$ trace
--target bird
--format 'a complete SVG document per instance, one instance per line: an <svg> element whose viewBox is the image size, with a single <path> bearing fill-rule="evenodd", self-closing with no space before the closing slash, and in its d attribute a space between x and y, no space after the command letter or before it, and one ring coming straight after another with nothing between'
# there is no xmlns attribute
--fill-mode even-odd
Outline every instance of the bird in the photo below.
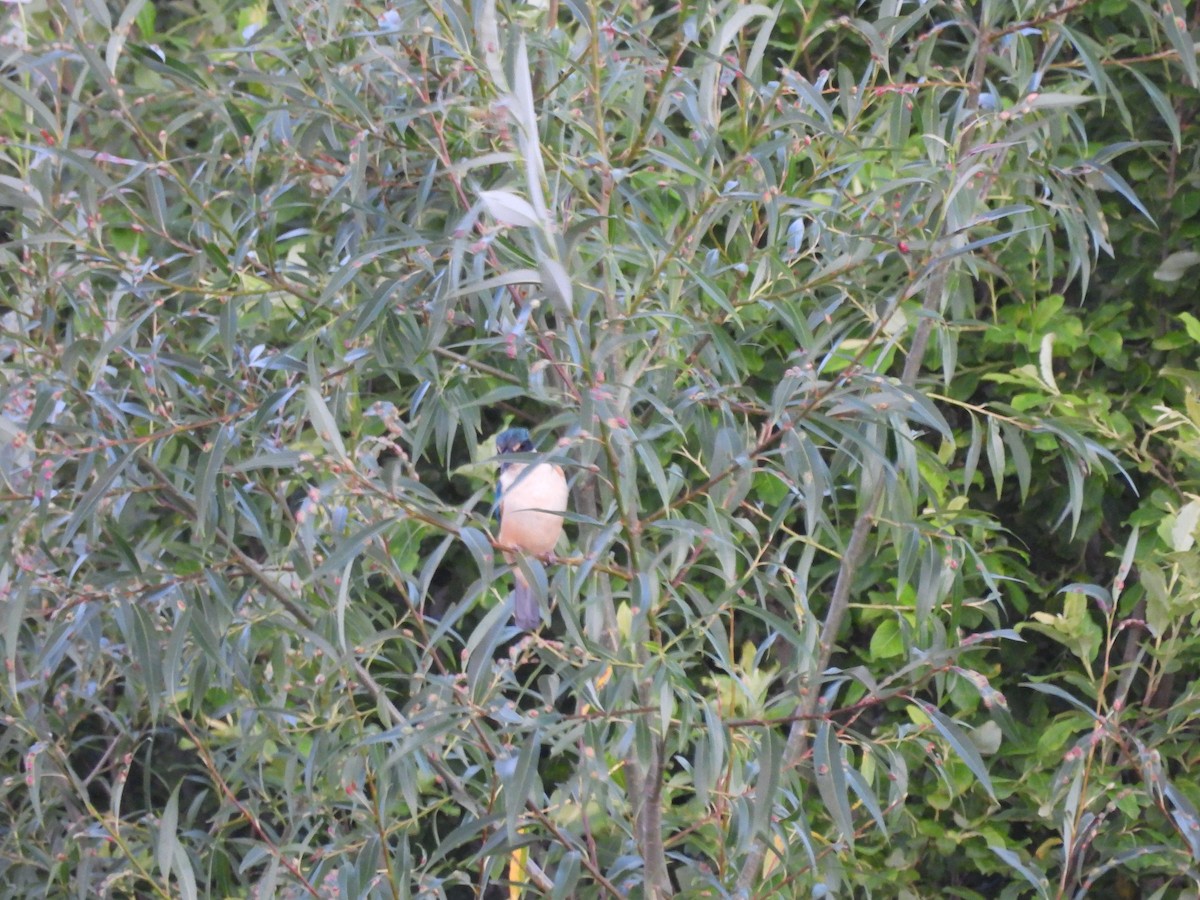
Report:
<svg viewBox="0 0 1200 900"><path fill-rule="evenodd" d="M496 449L501 461L497 490L497 507L500 523L498 542L504 549L504 556L514 573L513 618L518 628L527 631L535 630L542 621L537 598L524 573L516 562L516 553L543 558L553 550L563 529L563 514L567 507L569 492L564 472L560 466L546 462L525 463L505 460L506 454L531 453L535 450L528 429L515 426L500 433L496 439Z"/></svg>

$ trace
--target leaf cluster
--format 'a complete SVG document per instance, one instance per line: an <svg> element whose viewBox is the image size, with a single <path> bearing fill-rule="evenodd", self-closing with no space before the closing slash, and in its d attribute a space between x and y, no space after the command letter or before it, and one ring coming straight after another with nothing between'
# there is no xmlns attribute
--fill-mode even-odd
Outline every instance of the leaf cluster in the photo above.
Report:
<svg viewBox="0 0 1200 900"><path fill-rule="evenodd" d="M484 897L522 888L546 896L1076 896L1095 888L1167 893L1196 885L1200 796L1178 774L1189 770L1200 483L1195 319L1186 282L1196 263L1196 60L1182 4L1130 1L849 4L325 2L222 4L30 0L0 36L0 287L0 568L5 674L0 683L0 866L4 896ZM514 630L492 516L493 434L511 423L529 427L573 485L566 540L555 559L523 561L548 617L538 635Z"/></svg>

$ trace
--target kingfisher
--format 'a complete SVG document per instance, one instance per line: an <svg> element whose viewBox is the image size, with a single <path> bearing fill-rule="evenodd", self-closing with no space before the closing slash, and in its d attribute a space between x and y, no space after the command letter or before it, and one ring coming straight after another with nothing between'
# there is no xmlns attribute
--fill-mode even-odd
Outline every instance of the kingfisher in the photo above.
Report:
<svg viewBox="0 0 1200 900"><path fill-rule="evenodd" d="M505 430L496 437L496 448L501 461L497 490L497 506L500 522L498 541L504 548L504 555L514 574L513 619L518 628L528 631L536 629L543 619L537 597L516 560L517 553L544 558L553 551L563 528L563 514L567 507L569 492L563 468L553 463L504 461L507 454L532 453L535 449L528 429L518 427Z"/></svg>

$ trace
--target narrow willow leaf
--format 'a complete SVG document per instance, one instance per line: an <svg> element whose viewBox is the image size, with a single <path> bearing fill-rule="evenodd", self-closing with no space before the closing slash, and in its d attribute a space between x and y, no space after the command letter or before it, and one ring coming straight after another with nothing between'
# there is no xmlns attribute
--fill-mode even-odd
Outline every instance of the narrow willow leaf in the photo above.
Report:
<svg viewBox="0 0 1200 900"><path fill-rule="evenodd" d="M17 97L21 101L23 113L32 116L33 121L29 123L34 125L61 140L59 129L60 124L58 116L38 97L10 79L0 80L0 89Z"/></svg>
<svg viewBox="0 0 1200 900"><path fill-rule="evenodd" d="M1083 900L1088 885L1095 885L1103 875L1111 871L1122 868L1144 857L1156 857L1174 852L1171 848L1160 844L1153 844L1134 848L1113 855L1087 871L1079 881L1083 886L1075 896ZM1148 896L1146 900L1163 900L1170 896L1168 884L1164 884L1155 893ZM1185 839L1194 840L1194 835Z"/></svg>
<svg viewBox="0 0 1200 900"><path fill-rule="evenodd" d="M498 287L503 287L518 284L535 284L539 285L543 282L541 273L534 269L522 268L476 282L464 285L449 293L448 298L452 298L490 291Z"/></svg>
<svg viewBox="0 0 1200 900"><path fill-rule="evenodd" d="M904 389L896 393L907 401L906 413L909 420L931 427L947 440L953 439L953 430L939 409L927 396L915 391Z"/></svg>
<svg viewBox="0 0 1200 900"><path fill-rule="evenodd" d="M492 674L494 654L508 630L508 623L511 616L511 605L507 603L497 603L483 618L471 633L464 647L463 654L466 660L467 683L475 702L480 702L486 699L486 694Z"/></svg>
<svg viewBox="0 0 1200 900"><path fill-rule="evenodd" d="M84 24L77 18L84 7L95 23L99 25L106 31L112 28L111 13L102 0L83 0L82 8L77 5L74 14L75 23L80 26Z"/></svg>
<svg viewBox="0 0 1200 900"><path fill-rule="evenodd" d="M345 446L335 419L317 388L310 386L305 387L304 391L309 418L321 442L334 451L339 459L345 459L347 455Z"/></svg>
<svg viewBox="0 0 1200 900"><path fill-rule="evenodd" d="M264 896L275 896L275 888L278 881L281 864L278 854L267 855L264 861L266 866L265 870L256 880L256 889ZM242 861L243 868L250 868L257 864L248 854Z"/></svg>
<svg viewBox="0 0 1200 900"><path fill-rule="evenodd" d="M864 19L852 19L848 24L863 37L871 54L874 59L887 60L889 47L883 36L872 23Z"/></svg>
<svg viewBox="0 0 1200 900"><path fill-rule="evenodd" d="M932 723L947 741L954 752L976 776L990 796L995 800L995 794L986 765L975 746L952 720L931 704L921 703L921 708L929 717Z"/></svg>
<svg viewBox="0 0 1200 900"><path fill-rule="evenodd" d="M1184 7L1182 3L1169 2L1159 5L1157 12L1164 31L1175 52L1177 61L1182 65L1192 88L1200 88L1200 68L1197 63L1196 43L1187 27L1187 21L1184 17Z"/></svg>
<svg viewBox="0 0 1200 900"><path fill-rule="evenodd" d="M1095 98L1079 95L1069 94L1058 92L1042 92L1029 95L1022 103L1030 109L1060 109L1074 107L1091 101Z"/></svg>
<svg viewBox="0 0 1200 900"><path fill-rule="evenodd" d="M1021 214L1032 212L1034 207L1024 204L1013 204L993 209L981 210L971 222L969 227Z"/></svg>
<svg viewBox="0 0 1200 900"><path fill-rule="evenodd" d="M765 20L760 26L756 35L746 62L745 71L748 77L756 80L761 77L762 61L770 44L775 23L779 13L779 7L773 8L767 7L768 12L763 15Z"/></svg>
<svg viewBox="0 0 1200 900"><path fill-rule="evenodd" d="M176 841L172 858L172 865L176 880L177 889L182 900L198 900L199 892L191 860L182 842Z"/></svg>
<svg viewBox="0 0 1200 900"><path fill-rule="evenodd" d="M1200 814L1189 798L1170 780L1164 777L1161 784L1161 794L1168 802L1169 809L1179 834L1186 840L1195 862L1200 862Z"/></svg>
<svg viewBox="0 0 1200 900"><path fill-rule="evenodd" d="M1063 587L1056 593L1080 593L1093 598L1099 602L1105 607L1111 607L1112 603L1112 596L1108 590L1098 585L1076 582Z"/></svg>
<svg viewBox="0 0 1200 900"><path fill-rule="evenodd" d="M304 454L299 451L282 450L261 453L229 466L231 472L244 472L262 469L282 469L292 471L299 468L304 458Z"/></svg>
<svg viewBox="0 0 1200 900"><path fill-rule="evenodd" d="M1025 879L1044 900L1048 900L1051 896L1049 881L1045 874L1038 872L1022 861L1021 857L1015 852L1006 848L991 844L988 848Z"/></svg>
<svg viewBox="0 0 1200 900"><path fill-rule="evenodd" d="M173 55L167 54L161 50L140 44L129 44L126 48L132 56L137 56L140 64L158 73L173 76L173 80L184 83L202 91L207 91L210 86L200 74L201 69L191 67Z"/></svg>
<svg viewBox="0 0 1200 900"><path fill-rule="evenodd" d="M982 449L982 443L978 421L975 416L971 414L971 433L963 468L963 491L971 491L972 483L976 472Z"/></svg>
<svg viewBox="0 0 1200 900"><path fill-rule="evenodd" d="M646 151L648 156L669 169L688 176L698 182L702 183L708 180L706 173L692 156L672 147L662 148L649 147Z"/></svg>
<svg viewBox="0 0 1200 900"><path fill-rule="evenodd" d="M1178 152L1182 145L1182 135L1179 117L1175 109L1162 90L1134 67L1130 67L1126 70L1137 80L1171 133L1174 148Z"/></svg>
<svg viewBox="0 0 1200 900"><path fill-rule="evenodd" d="M753 3L737 7L721 25L708 49L708 60L700 71L698 105L705 124L711 128L716 128L719 122L718 86L723 68L723 58L726 48L742 28L754 18L766 18L768 22L764 29L768 35L776 14L770 7Z"/></svg>
<svg viewBox="0 0 1200 900"><path fill-rule="evenodd" d="M1032 477L1032 469L1031 460L1020 429L1007 423L1002 423L1002 429L1007 447L1016 472L1022 503L1027 499Z"/></svg>
<svg viewBox="0 0 1200 900"><path fill-rule="evenodd" d="M1069 457L1064 457L1064 466L1067 476L1069 497L1067 503L1055 524L1057 528L1069 515L1071 519L1071 527L1070 534L1073 539L1077 530L1082 512L1084 493L1083 473L1081 469L1082 461Z"/></svg>
<svg viewBox="0 0 1200 900"><path fill-rule="evenodd" d="M86 521L90 521L99 503L107 496L109 491L139 452L139 447L135 444L99 475L89 490L83 495L63 529L60 539L61 546L69 546L76 532Z"/></svg>
<svg viewBox="0 0 1200 900"><path fill-rule="evenodd" d="M538 779L537 766L541 750L541 730L534 728L532 732L524 735L518 746L518 751L513 777L504 779L503 784L503 796L505 812L505 822L510 843L515 844L519 841L518 835L527 802L532 801L541 806L540 797L535 797L541 791L537 789Z"/></svg>
<svg viewBox="0 0 1200 900"><path fill-rule="evenodd" d="M572 850L564 855L555 870L553 889L551 895L551 900L569 900L579 895L578 886L582 872L581 859L581 854L577 851Z"/></svg>
<svg viewBox="0 0 1200 900"><path fill-rule="evenodd" d="M1176 514L1170 530L1171 544L1173 550L1178 553L1188 552L1195 545L1197 527L1200 522L1200 499L1193 498L1180 509Z"/></svg>
<svg viewBox="0 0 1200 900"><path fill-rule="evenodd" d="M998 421L992 417L987 418L987 449L989 465L991 470L997 499L1001 498L1006 463L1005 454L1005 447Z"/></svg>
<svg viewBox="0 0 1200 900"><path fill-rule="evenodd" d="M327 281L317 301L318 306L325 306L335 299L343 289L358 277L364 265L368 263L379 255L376 250L350 259L340 266Z"/></svg>
<svg viewBox="0 0 1200 900"><path fill-rule="evenodd" d="M1024 682L1021 686L1056 697L1067 702L1092 718L1099 720L1099 718L1093 709L1066 691L1052 684L1035 682Z"/></svg>
<svg viewBox="0 0 1200 900"><path fill-rule="evenodd" d="M710 547L720 566L722 576L728 585L737 582L737 571L736 552L728 516L715 505L714 497L709 496L705 505L706 521L708 528L711 532Z"/></svg>
<svg viewBox="0 0 1200 900"><path fill-rule="evenodd" d="M498 812L480 816L463 816L459 825L444 835L440 835L437 844L431 851L425 864L430 865L436 863L469 844L480 841L481 835L485 835L499 833L502 839L506 831L502 828L503 816Z"/></svg>
<svg viewBox="0 0 1200 900"><path fill-rule="evenodd" d="M727 763L726 731L715 702L709 701L704 704L703 711L705 725L702 742L697 745L696 763L694 771L698 798L704 798L700 802L706 802L710 791L719 784Z"/></svg>
<svg viewBox="0 0 1200 900"><path fill-rule="evenodd" d="M824 126L832 129L834 125L834 116L832 108L825 99L822 93L824 86L825 77L819 78L815 85L798 73L786 72L784 81L791 86L803 100L809 109L815 111Z"/></svg>
<svg viewBox="0 0 1200 900"><path fill-rule="evenodd" d="M633 440L633 448L642 464L642 468L648 475L658 493L662 507L666 507L670 504L673 494L666 475L663 469L654 445L648 442Z"/></svg>
<svg viewBox="0 0 1200 900"><path fill-rule="evenodd" d="M182 784L178 783L173 789L159 816L156 861L160 872L166 879L171 874L175 852L178 847L178 834L179 794Z"/></svg>
<svg viewBox="0 0 1200 900"><path fill-rule="evenodd" d="M486 69L499 93L506 94L509 90L501 59L501 43L496 6L496 0L484 0L478 8L478 14L475 19L476 37L478 45L483 57Z"/></svg>
<svg viewBox="0 0 1200 900"><path fill-rule="evenodd" d="M527 201L510 191L498 190L485 190L479 192L479 196L488 214L504 225L523 227L536 227L541 225L541 221L533 206Z"/></svg>
<svg viewBox="0 0 1200 900"><path fill-rule="evenodd" d="M544 192L545 175L538 126L538 117L532 85L532 74L524 32L518 32L516 51L512 72L513 98L512 108L519 126L519 142L525 166L526 186L537 221L544 226L554 220L553 211L547 208Z"/></svg>
<svg viewBox="0 0 1200 900"><path fill-rule="evenodd" d="M1095 166L1095 170L1110 188L1121 195L1153 225L1157 226L1153 217L1137 196L1134 190L1124 177L1111 167L1106 165Z"/></svg>
<svg viewBox="0 0 1200 900"><path fill-rule="evenodd" d="M855 831L850 805L842 748L835 732L828 721L822 721L813 744L814 771L820 796L838 831L840 839L853 849Z"/></svg>
<svg viewBox="0 0 1200 900"><path fill-rule="evenodd" d="M923 543L916 596L916 606L917 622L920 627L924 627L928 622L928 618L938 606L942 598L944 586L943 575L947 571L944 560L937 546L930 542Z"/></svg>
<svg viewBox="0 0 1200 900"><path fill-rule="evenodd" d="M202 453L198 462L195 485L196 531L201 540L211 533L211 528L220 523L209 520L219 518L219 509L216 515L210 515L213 501L218 499L216 488L216 481L221 472L232 441L232 429L226 425L218 426L216 434L211 446Z"/></svg>
<svg viewBox="0 0 1200 900"><path fill-rule="evenodd" d="M552 301L554 310L567 321L574 315L574 295L571 279L563 265L556 259L546 254L539 252L539 265L540 271L543 276L543 286Z"/></svg>
<svg viewBox="0 0 1200 900"><path fill-rule="evenodd" d="M309 57L320 70L323 83L332 89L338 101L343 104L361 121L367 122L372 120L370 112L363 104L362 98L351 84L336 75L329 61L323 56L315 54ZM329 6L325 10L328 15Z"/></svg>
<svg viewBox="0 0 1200 900"><path fill-rule="evenodd" d="M752 826L753 834L760 837L770 833L774 811L776 807L779 783L782 773L784 742L775 729L766 728L761 730L761 736L756 756L758 775L755 784Z"/></svg>
<svg viewBox="0 0 1200 900"><path fill-rule="evenodd" d="M884 819L882 808L873 790L861 773L851 766L846 766L847 779L851 788L870 813L875 822L881 836L887 836L888 832Z"/></svg>
<svg viewBox="0 0 1200 900"><path fill-rule="evenodd" d="M33 185L8 175L0 175L0 199L6 200L5 205L19 208L34 209L40 209L44 202L40 191Z"/></svg>
<svg viewBox="0 0 1200 900"><path fill-rule="evenodd" d="M313 574L322 577L340 573L363 553L369 543L392 528L397 520L391 516L364 526L344 541L339 541L337 547L329 554Z"/></svg>
<svg viewBox="0 0 1200 900"><path fill-rule="evenodd" d="M149 614L137 603L123 600L116 604L116 618L124 637L130 648L133 659L139 668L139 688L146 701L151 718L157 718L163 695L162 656L159 650L158 632Z"/></svg>
<svg viewBox="0 0 1200 900"><path fill-rule="evenodd" d="M1139 540L1140 526L1134 526L1127 541L1119 567L1114 579L1112 592L1113 602L1117 601L1128 582L1128 577L1134 563Z"/></svg>
<svg viewBox="0 0 1200 900"><path fill-rule="evenodd" d="M1053 351L1055 335L1052 331L1042 336L1039 351L1039 373L1043 382L1055 396L1060 394L1053 366Z"/></svg>
<svg viewBox="0 0 1200 900"><path fill-rule="evenodd" d="M1088 440L1084 442L1087 454L1085 458L1090 461L1101 459L1111 464L1124 479L1134 496L1140 495L1136 484L1118 458L1110 451L1102 445L1093 440Z"/></svg>
<svg viewBox="0 0 1200 900"><path fill-rule="evenodd" d="M854 121L858 119L863 106L863 98L859 83L855 80L853 70L847 65L840 62L837 66L836 84L839 105L843 116L846 121ZM865 80L869 75L869 70L863 69L863 76Z"/></svg>

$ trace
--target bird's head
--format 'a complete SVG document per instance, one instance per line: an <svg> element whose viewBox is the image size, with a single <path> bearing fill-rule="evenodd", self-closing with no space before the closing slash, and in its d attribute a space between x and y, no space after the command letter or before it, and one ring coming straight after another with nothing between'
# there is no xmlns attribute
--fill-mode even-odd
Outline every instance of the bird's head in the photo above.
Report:
<svg viewBox="0 0 1200 900"><path fill-rule="evenodd" d="M529 431L520 427L516 427L505 430L497 436L495 445L498 454L534 452L534 448Z"/></svg>

